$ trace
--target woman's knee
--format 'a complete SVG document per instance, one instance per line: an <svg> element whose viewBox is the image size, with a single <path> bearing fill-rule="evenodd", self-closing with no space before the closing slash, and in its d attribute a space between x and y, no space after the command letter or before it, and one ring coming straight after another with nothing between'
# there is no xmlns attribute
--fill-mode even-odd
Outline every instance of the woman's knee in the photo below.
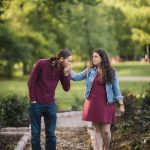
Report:
<svg viewBox="0 0 150 150"><path fill-rule="evenodd" d="M108 125L102 125L101 129L104 136L106 136L111 135L110 126Z"/></svg>
<svg viewBox="0 0 150 150"><path fill-rule="evenodd" d="M111 133L110 130L103 130L102 132L104 136L108 136L112 134Z"/></svg>

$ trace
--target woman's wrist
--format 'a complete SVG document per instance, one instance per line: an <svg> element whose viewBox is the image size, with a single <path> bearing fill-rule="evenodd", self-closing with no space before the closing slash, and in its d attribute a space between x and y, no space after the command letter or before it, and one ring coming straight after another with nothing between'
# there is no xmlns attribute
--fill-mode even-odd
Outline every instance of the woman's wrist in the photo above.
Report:
<svg viewBox="0 0 150 150"><path fill-rule="evenodd" d="M120 105L120 107L125 105L122 103L118 105Z"/></svg>
<svg viewBox="0 0 150 150"><path fill-rule="evenodd" d="M124 106L123 100L119 100L118 103L120 106Z"/></svg>

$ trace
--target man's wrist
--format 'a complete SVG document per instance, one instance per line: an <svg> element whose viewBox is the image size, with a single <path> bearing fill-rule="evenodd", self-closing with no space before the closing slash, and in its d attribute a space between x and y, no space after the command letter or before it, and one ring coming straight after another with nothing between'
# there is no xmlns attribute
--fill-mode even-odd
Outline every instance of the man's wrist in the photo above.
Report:
<svg viewBox="0 0 150 150"><path fill-rule="evenodd" d="M31 103L36 103L35 99L34 101L31 101Z"/></svg>
<svg viewBox="0 0 150 150"><path fill-rule="evenodd" d="M65 77L69 76L69 72L68 74L64 74Z"/></svg>

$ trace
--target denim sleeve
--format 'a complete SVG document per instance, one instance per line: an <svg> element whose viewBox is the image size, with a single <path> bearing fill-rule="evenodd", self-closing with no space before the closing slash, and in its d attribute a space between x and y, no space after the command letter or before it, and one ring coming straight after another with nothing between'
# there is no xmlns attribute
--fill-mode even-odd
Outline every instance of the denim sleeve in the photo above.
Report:
<svg viewBox="0 0 150 150"><path fill-rule="evenodd" d="M71 80L76 81L78 81L86 79L87 73L87 69L85 69L85 70L79 73L71 72Z"/></svg>
<svg viewBox="0 0 150 150"><path fill-rule="evenodd" d="M118 80L118 76L116 72L115 73L115 77L113 81L112 87L114 95L114 98L118 101L119 100L123 100L124 98L121 93Z"/></svg>

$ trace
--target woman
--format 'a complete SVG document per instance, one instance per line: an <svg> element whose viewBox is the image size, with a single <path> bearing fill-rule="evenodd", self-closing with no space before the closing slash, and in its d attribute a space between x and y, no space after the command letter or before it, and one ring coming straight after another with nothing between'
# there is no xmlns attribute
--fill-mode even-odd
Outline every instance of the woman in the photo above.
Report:
<svg viewBox="0 0 150 150"><path fill-rule="evenodd" d="M105 149L105 150L109 150L111 135L110 127L115 121L115 102L117 102L120 104L119 111L123 113L125 111L123 101L123 97L121 94L120 89L118 83L118 78L116 72L112 67L110 63L109 59L105 51L101 49L97 49L93 52L91 60L91 67L87 69L80 73L71 73L71 79L75 81L77 81L85 79L86 81L86 90L85 94L86 100L83 109L82 115L82 119L85 121L90 121L93 123L95 136L95 141L97 149L98 150L100 150L102 146L101 145L101 136L102 136Z"/></svg>
<svg viewBox="0 0 150 150"><path fill-rule="evenodd" d="M32 150L41 150L40 140L41 124L41 116L45 117L44 118L45 125L46 143L45 149L48 150L56 150L56 138L55 134L56 122L56 113L55 98L54 98L57 85L60 79L63 88L65 91L69 91L70 87L70 76L68 72L70 71L71 60L72 58L71 54L68 50L64 49L59 52L55 57L53 57L46 59L40 59L36 64L33 70L30 75L30 77L28 83L29 92L30 100L30 111L31 125L32 141L31 139L32 145Z"/></svg>

